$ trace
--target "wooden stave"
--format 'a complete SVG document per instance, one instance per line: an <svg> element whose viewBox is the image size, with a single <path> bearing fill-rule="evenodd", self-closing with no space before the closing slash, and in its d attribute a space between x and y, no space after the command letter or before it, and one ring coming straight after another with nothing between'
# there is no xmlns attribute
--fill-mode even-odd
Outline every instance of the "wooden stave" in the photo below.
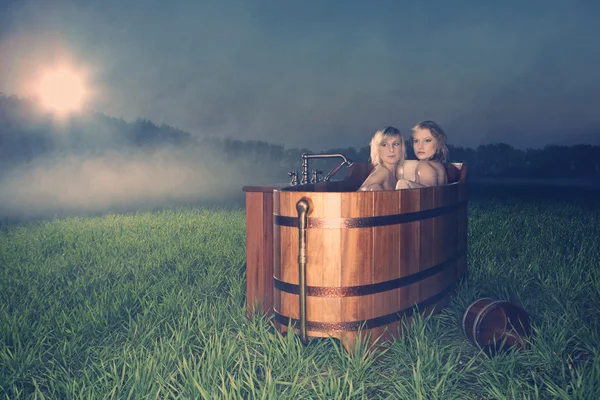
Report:
<svg viewBox="0 0 600 400"><path fill-rule="evenodd" d="M252 213L247 213L246 230L246 308L248 318L257 311L266 316L273 311L273 243L273 235L272 212L273 197L272 192L260 191L246 191L246 207L254 209Z"/></svg>

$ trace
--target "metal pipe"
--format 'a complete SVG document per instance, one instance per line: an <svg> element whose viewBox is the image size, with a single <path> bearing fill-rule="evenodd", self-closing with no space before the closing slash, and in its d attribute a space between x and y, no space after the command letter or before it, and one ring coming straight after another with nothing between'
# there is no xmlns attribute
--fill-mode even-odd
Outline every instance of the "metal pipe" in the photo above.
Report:
<svg viewBox="0 0 600 400"><path fill-rule="evenodd" d="M302 177L300 183L301 184L307 184L308 182L308 173L309 175L308 168L308 158L305 157L305 154L303 154L302 169Z"/></svg>
<svg viewBox="0 0 600 400"><path fill-rule="evenodd" d="M335 153L315 154L311 154L305 153L302 155L303 159L326 158L342 158L346 164L350 162L343 154L339 153Z"/></svg>
<svg viewBox="0 0 600 400"><path fill-rule="evenodd" d="M307 260L306 253L306 239L307 217L309 207L309 203L304 199L302 199L297 202L296 207L298 214L299 244L298 266L299 268L299 309L300 331L300 338L303 344L307 344L307 330L306 325L307 321L306 312L306 264Z"/></svg>

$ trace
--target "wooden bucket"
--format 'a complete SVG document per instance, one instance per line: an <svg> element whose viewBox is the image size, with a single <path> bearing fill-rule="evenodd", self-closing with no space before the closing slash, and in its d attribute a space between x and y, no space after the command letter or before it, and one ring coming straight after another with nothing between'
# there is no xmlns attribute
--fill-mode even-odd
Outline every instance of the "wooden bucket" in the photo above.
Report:
<svg viewBox="0 0 600 400"><path fill-rule="evenodd" d="M402 317L412 315L414 305L421 312L438 310L449 301L449 294L457 280L466 271L467 235L466 216L467 203L465 174L459 174L461 179L457 182L439 187L393 191L363 192L337 192L315 191L316 187L297 187L274 190L273 203L274 217L273 240L274 319L279 332L285 332L289 324L299 330L303 319L307 337L334 337L340 339L350 352L359 332L369 333L371 343L380 336L385 340L399 336ZM302 290L299 270L300 232L297 205L302 199L308 203L307 224L305 234L305 315L301 317Z"/></svg>
<svg viewBox="0 0 600 400"><path fill-rule="evenodd" d="M500 351L506 350L510 348L523 349L526 345L525 338L531 334L530 321L529 315L526 311L512 303L502 300L495 300L491 298L482 298L477 300L467 307L462 319L463 330L468 339L484 350L488 354L492 355Z"/></svg>

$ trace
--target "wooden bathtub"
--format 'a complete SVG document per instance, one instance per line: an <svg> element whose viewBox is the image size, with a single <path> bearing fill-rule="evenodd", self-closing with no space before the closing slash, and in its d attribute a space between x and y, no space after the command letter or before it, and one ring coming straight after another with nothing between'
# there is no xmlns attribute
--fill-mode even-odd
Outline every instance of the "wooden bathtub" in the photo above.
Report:
<svg viewBox="0 0 600 400"><path fill-rule="evenodd" d="M247 246L247 312L258 312L274 316L275 325L280 332L285 332L290 324L300 331L301 337L336 337L350 350L359 331L368 332L372 341L381 336L384 341L400 334L400 319L413 313L416 304L420 312L436 311L448 303L450 291L467 267L467 213L466 164L446 164L450 184L431 188L370 192L355 192L371 170L368 164L358 163L351 168L344 180L294 186L277 185L257 187L246 186ZM305 233L300 236L298 203L304 199L308 207ZM300 280L299 251L303 242L305 246L305 278Z"/></svg>

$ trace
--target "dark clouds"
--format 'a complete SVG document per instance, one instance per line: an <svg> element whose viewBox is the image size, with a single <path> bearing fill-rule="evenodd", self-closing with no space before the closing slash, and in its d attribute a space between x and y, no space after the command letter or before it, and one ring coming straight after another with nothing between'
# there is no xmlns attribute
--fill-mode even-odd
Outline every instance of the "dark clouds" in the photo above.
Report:
<svg viewBox="0 0 600 400"><path fill-rule="evenodd" d="M406 132L418 120L435 119L447 129L452 144L472 146L501 140L520 147L568 141L568 135L586 134L600 126L599 99L600 46L595 45L600 32L594 21L600 9L594 2L571 1L485 2L315 1L293 2L271 1L246 2L240 1L15 1L2 13L0 35L0 92L16 92L15 67L9 76L7 69L28 53L45 51L60 42L76 59L93 68L94 83L100 90L92 106L102 112L131 120L141 116L199 134L264 140L317 150L324 147L363 146L379 126L392 123ZM6 43L21 43L8 49Z"/></svg>

